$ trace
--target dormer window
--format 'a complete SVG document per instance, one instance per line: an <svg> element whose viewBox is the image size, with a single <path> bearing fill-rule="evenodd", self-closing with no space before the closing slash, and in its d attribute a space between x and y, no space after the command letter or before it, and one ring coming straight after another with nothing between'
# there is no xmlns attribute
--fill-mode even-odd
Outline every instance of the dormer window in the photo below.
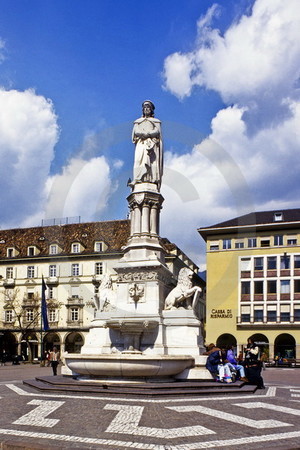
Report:
<svg viewBox="0 0 300 450"><path fill-rule="evenodd" d="M78 243L72 243L71 252L74 253L80 253L80 244Z"/></svg>
<svg viewBox="0 0 300 450"><path fill-rule="evenodd" d="M103 250L103 243L102 241L99 241L95 242L94 248L95 252L102 252Z"/></svg>
<svg viewBox="0 0 300 450"><path fill-rule="evenodd" d="M52 255L56 255L58 252L58 245L56 244L51 244L49 247L49 254Z"/></svg>
<svg viewBox="0 0 300 450"><path fill-rule="evenodd" d="M274 213L273 221L274 220L276 222L283 221L283 213L281 212L278 212Z"/></svg>
<svg viewBox="0 0 300 450"><path fill-rule="evenodd" d="M7 256L8 258L12 258L16 256L16 252L15 248L7 248Z"/></svg>
<svg viewBox="0 0 300 450"><path fill-rule="evenodd" d="M33 246L29 246L27 249L27 255L30 256L34 256L36 253L36 248Z"/></svg>

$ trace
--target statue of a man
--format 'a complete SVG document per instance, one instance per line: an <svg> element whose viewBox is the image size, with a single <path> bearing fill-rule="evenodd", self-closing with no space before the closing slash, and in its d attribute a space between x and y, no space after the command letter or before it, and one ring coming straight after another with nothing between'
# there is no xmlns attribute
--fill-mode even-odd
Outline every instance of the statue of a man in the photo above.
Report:
<svg viewBox="0 0 300 450"><path fill-rule="evenodd" d="M161 122L156 118L154 118L154 112L155 106L151 101L147 100L142 103L143 116L135 121L134 124L132 136L133 143L135 144L135 152L133 178L133 182L131 184L132 187L137 183L146 182L155 183L159 191L160 189L163 171L163 155L161 129Z"/></svg>

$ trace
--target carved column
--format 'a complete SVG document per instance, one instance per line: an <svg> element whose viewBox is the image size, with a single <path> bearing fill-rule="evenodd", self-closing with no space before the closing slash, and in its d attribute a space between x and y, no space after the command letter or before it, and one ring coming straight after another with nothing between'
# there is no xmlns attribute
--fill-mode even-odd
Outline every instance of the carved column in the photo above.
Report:
<svg viewBox="0 0 300 450"><path fill-rule="evenodd" d="M140 205L135 204L134 207L134 230L133 234L140 234L141 230L141 210L139 206Z"/></svg>
<svg viewBox="0 0 300 450"><path fill-rule="evenodd" d="M142 209L142 227L141 232L149 234L150 230L150 206L148 203L144 202Z"/></svg>

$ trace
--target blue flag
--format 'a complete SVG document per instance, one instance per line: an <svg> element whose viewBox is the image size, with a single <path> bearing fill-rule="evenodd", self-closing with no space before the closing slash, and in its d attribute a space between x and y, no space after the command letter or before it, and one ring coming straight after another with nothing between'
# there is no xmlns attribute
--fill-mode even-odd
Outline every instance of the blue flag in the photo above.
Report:
<svg viewBox="0 0 300 450"><path fill-rule="evenodd" d="M45 292L47 289L46 283L45 282L43 276L42 277L42 298L41 311L43 323L43 327L44 331L50 330L49 329L48 319L47 312L47 306Z"/></svg>

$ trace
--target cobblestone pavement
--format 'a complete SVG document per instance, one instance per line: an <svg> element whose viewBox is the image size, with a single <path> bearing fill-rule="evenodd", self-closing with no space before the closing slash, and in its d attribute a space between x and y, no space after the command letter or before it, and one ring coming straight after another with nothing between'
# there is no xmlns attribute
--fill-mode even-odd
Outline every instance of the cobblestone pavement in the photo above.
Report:
<svg viewBox="0 0 300 450"><path fill-rule="evenodd" d="M51 375L51 368L34 365L0 367L0 400L1 404L0 427L0 447L12 449L86 449L121 450L135 448L157 450L188 450L206 448L232 449L232 446L241 446L245 449L268 448L287 449L300 448L300 369L278 368L268 368L263 374L267 389L258 391L253 395L207 397L203 398L153 399L112 398L93 395L68 394L64 395L40 393L24 386L21 380L40 375Z"/></svg>

